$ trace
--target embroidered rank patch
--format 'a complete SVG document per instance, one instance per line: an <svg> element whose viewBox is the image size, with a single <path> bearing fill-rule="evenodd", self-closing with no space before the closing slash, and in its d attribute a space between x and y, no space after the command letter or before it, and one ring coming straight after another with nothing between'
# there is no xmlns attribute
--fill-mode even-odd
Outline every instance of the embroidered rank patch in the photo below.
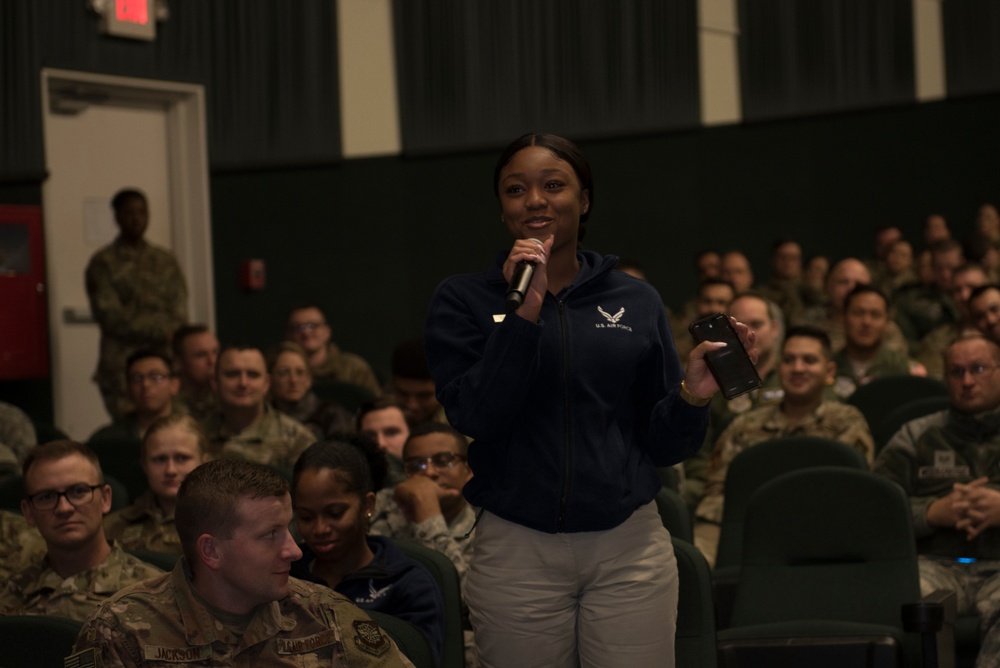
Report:
<svg viewBox="0 0 1000 668"><path fill-rule="evenodd" d="M89 648L78 653L70 655L64 659L64 668L100 668L101 664L94 648Z"/></svg>
<svg viewBox="0 0 1000 668"><path fill-rule="evenodd" d="M167 647L148 645L143 648L145 659L171 663L190 663L204 661L212 657L212 650L210 645L177 647Z"/></svg>
<svg viewBox="0 0 1000 668"><path fill-rule="evenodd" d="M377 624L369 620L357 620L352 623L355 632L354 641L357 647L361 650L375 656L380 656L386 653L392 645Z"/></svg>
<svg viewBox="0 0 1000 668"><path fill-rule="evenodd" d="M336 633L332 630L328 630L314 635L301 638L280 638L276 640L278 654L299 654L314 651L323 647L333 645L337 643L337 638Z"/></svg>

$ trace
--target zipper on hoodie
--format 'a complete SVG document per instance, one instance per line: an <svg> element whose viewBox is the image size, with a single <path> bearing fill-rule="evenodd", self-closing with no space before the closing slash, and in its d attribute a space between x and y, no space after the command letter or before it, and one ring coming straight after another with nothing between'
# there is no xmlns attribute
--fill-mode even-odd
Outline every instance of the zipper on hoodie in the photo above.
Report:
<svg viewBox="0 0 1000 668"><path fill-rule="evenodd" d="M558 308L562 345L562 374L564 398L564 475L557 529L559 533L565 531L565 516L567 511L571 468L571 423L569 393L569 371L568 332L564 301L558 301Z"/></svg>

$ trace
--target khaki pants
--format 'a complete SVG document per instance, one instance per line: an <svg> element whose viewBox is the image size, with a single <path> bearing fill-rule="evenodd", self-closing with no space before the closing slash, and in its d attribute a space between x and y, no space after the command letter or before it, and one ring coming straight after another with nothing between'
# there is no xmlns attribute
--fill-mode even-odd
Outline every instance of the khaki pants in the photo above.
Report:
<svg viewBox="0 0 1000 668"><path fill-rule="evenodd" d="M669 534L663 527L654 502L640 508L621 525L608 531L554 534L535 531L485 512L478 525L466 593L478 651L483 667L596 668L673 667L678 591L677 569Z"/></svg>

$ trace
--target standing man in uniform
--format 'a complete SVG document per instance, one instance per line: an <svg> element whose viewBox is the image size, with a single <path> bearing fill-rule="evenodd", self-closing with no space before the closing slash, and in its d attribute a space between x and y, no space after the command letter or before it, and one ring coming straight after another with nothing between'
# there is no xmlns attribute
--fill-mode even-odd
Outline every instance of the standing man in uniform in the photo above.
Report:
<svg viewBox="0 0 1000 668"><path fill-rule="evenodd" d="M130 354L140 348L168 348L172 334L187 320L187 287L175 256L167 250L148 243L144 238L149 220L148 205L144 193L133 189L124 189L111 200L120 232L115 240L92 256L85 271L86 289L92 313L101 330L99 364L93 378L99 388L106 408L113 419L121 419L131 408L125 383L125 363Z"/></svg>
<svg viewBox="0 0 1000 668"><path fill-rule="evenodd" d="M287 527L293 516L287 480L263 466L239 460L214 460L195 469L185 479L179 490L175 515L184 555L172 572L128 588L101 606L85 623L70 659L80 665L129 666L177 664L287 666L322 665L379 666L412 666L383 631L360 610L328 587L289 578L290 564L302 555Z"/></svg>

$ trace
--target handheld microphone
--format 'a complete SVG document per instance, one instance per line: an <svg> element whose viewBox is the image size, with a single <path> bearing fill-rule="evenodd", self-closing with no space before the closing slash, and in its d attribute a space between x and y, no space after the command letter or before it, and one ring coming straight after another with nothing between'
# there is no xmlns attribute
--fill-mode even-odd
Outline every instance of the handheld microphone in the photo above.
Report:
<svg viewBox="0 0 1000 668"><path fill-rule="evenodd" d="M507 312L509 313L517 310L522 304L528 288L532 279L536 263L524 260L517 264L510 282L505 303ZM544 243L537 239L529 239L542 247Z"/></svg>

